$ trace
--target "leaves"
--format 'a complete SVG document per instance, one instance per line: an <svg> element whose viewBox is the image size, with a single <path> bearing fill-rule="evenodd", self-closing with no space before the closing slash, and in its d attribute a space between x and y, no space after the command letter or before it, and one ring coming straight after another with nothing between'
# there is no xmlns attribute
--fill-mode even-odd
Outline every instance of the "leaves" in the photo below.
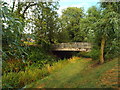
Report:
<svg viewBox="0 0 120 90"><path fill-rule="evenodd" d="M84 37L84 32L82 31L80 27L81 23L81 19L82 19L84 14L83 13L83 9L82 8L72 7L68 7L68 8L63 10L62 12L62 16L60 17L61 21L61 26L62 24L61 29L62 27L62 32L67 32L66 35L67 35L68 32L69 38L68 36L69 39L68 42L69 40L72 41L83 41L85 36Z"/></svg>
<svg viewBox="0 0 120 90"><path fill-rule="evenodd" d="M13 56L17 58L22 58L21 55L23 52L22 52L24 48L21 48L21 44L22 44L21 40L22 36L21 38L24 28L24 23L22 19L20 18L16 18L16 17L15 13L11 12L11 11L8 7L3 5L2 7L4 7L0 10L2 10L3 19L1 20L5 23L2 24L2 28L3 32L2 33L3 37L2 35L3 47L3 52L6 53L5 55L4 53L3 58L3 60L9 58L7 56L8 56L12 57L10 56ZM7 55L6 57L6 54L7 54Z"/></svg>

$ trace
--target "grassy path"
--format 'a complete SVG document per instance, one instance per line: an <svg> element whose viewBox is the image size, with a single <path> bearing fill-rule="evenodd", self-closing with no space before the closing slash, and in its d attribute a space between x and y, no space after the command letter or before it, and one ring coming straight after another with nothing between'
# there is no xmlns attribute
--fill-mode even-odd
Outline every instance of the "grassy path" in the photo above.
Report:
<svg viewBox="0 0 120 90"><path fill-rule="evenodd" d="M107 71L105 71L107 72L103 74L105 75L102 75L100 82L101 84L102 82L102 86L109 87L113 87L114 88L118 87L118 81L120 85L119 79L120 80L119 74L120 70L118 69L118 65L116 63L116 66L111 69Z"/></svg>
<svg viewBox="0 0 120 90"><path fill-rule="evenodd" d="M116 66L118 62L117 63L117 59L110 61L102 65L99 65L95 67L92 67L92 65L94 62L90 60L84 59L80 60L76 60L75 62L72 62L66 65L65 67L58 71L53 73L47 77L43 79L36 82L34 82L26 87L39 88L93 88L104 87L100 81L102 76L107 71L111 69L115 66Z"/></svg>

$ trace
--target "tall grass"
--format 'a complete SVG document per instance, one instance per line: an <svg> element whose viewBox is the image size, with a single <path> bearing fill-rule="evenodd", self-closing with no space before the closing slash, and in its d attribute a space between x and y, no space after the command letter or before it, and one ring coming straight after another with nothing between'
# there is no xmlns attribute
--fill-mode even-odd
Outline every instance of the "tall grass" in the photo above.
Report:
<svg viewBox="0 0 120 90"><path fill-rule="evenodd" d="M32 65L26 67L24 71L14 72L10 72L7 74L5 73L2 78L2 82L3 88L21 88L28 84L29 84L34 81L41 79L51 74L52 73L57 71L61 69L66 65L69 63L71 63L76 62L74 61L80 59L76 57L72 57L74 58L71 58L67 60L59 60L58 62L54 62L51 66L51 64L45 64L43 68L40 69L38 66Z"/></svg>

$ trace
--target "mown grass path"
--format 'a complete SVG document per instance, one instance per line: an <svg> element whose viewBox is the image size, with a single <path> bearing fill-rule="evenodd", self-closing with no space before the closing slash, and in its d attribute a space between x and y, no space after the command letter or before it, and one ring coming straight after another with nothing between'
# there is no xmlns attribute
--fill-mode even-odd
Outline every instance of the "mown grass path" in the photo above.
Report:
<svg viewBox="0 0 120 90"><path fill-rule="evenodd" d="M66 65L65 66L65 67L58 71L53 73L47 77L43 79L33 83L27 86L28 87L35 88L33 87L38 88L101 88L105 86L102 86L101 82L98 82L101 80L101 76L104 75L105 72L111 69L115 66L116 66L118 62L117 63L117 59L110 61L102 65L100 65L93 67L94 62L89 59L88 60L86 59L80 59L70 63ZM111 89L111 86L110 87Z"/></svg>
<svg viewBox="0 0 120 90"><path fill-rule="evenodd" d="M119 67L118 69L118 64L116 64L116 66L111 69L107 71L105 71L107 72L103 74L101 78L100 83L102 83L102 86L109 87L113 87L114 88L119 87L118 84L120 84L119 79L120 81L119 71L120 73Z"/></svg>

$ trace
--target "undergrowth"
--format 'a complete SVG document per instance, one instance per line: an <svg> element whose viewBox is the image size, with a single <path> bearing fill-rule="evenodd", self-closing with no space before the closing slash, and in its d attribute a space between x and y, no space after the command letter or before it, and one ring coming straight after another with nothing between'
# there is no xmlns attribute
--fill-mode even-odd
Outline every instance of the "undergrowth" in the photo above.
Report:
<svg viewBox="0 0 120 90"><path fill-rule="evenodd" d="M45 64L43 68L41 68L37 65L33 64L32 65L28 64L24 69L23 71L22 69L18 72L18 69L20 69L20 67L18 68L20 62L19 59L17 64L15 64L15 61L13 64L12 63L11 65L9 61L10 66L6 69L11 68L13 68L14 68L14 69L13 69L7 73L4 73L2 77L2 84L3 88L21 88L28 84L32 83L32 82L43 78L51 74L52 73L61 69L66 65L69 63L75 62L76 59L80 59L76 57L73 57L73 58L66 60L60 60L57 62L53 62L51 66L51 64ZM13 67L15 66L13 65L16 65L16 67L16 68ZM13 70L17 70L17 71L13 71ZM23 65L24 67L24 64Z"/></svg>

